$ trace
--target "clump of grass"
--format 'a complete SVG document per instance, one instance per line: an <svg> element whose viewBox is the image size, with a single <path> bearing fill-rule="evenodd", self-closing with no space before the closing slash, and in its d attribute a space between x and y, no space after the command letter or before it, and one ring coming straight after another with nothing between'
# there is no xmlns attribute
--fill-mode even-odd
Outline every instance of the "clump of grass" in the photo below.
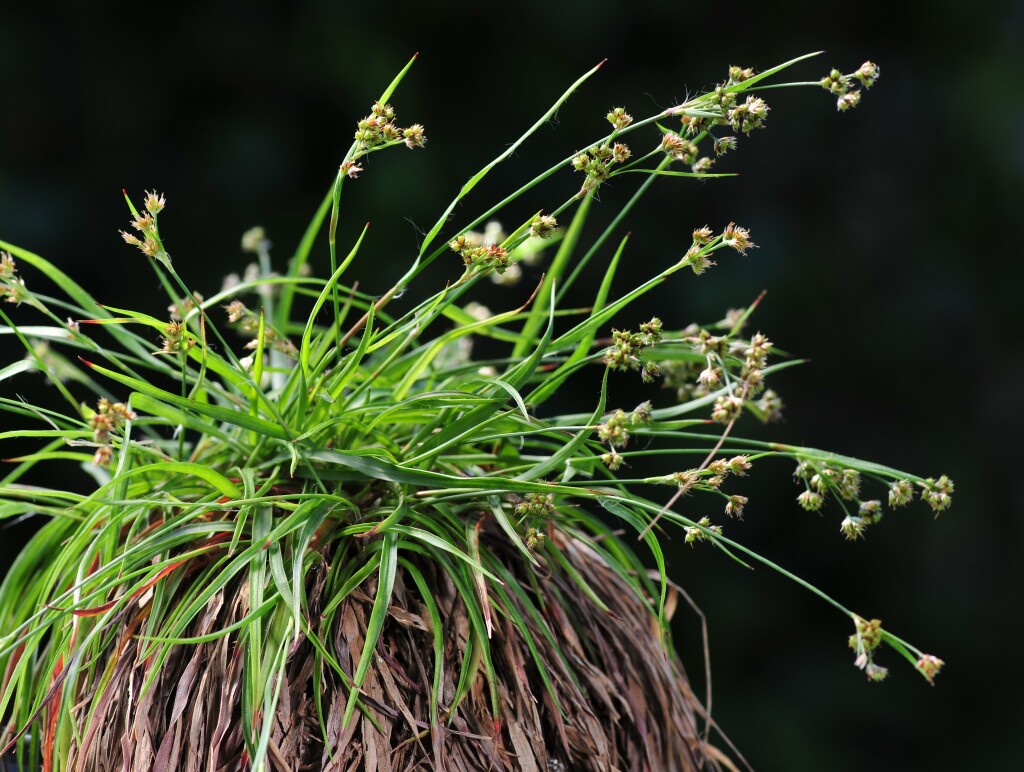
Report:
<svg viewBox="0 0 1024 772"><path fill-rule="evenodd" d="M889 645L931 681L943 664L726 535L723 522L742 516L747 498L729 492L732 480L775 458L795 461L800 506L813 512L834 501L843 535L860 539L884 511L920 497L937 513L950 505L953 484L820 450L735 436L742 415L770 422L783 406L766 381L790 365L749 322L758 302L708 324L675 329L653 316L624 331L609 326L653 287L686 268L701 276L722 256L756 247L743 226L696 227L674 263L622 295L612 290L629 239L611 237L658 176L709 178L719 158L767 120L766 81L800 59L758 74L735 66L715 89L642 121L615 107L606 115L612 129L456 230L449 223L459 203L546 121L595 68L570 87L526 133L464 184L427 234L409 268L384 295L373 298L347 282L368 232L339 252L336 241L343 188L363 172L368 155L397 146L424 147L424 127L399 125L390 100L408 65L360 122L333 184L282 276L273 272L267 239L259 228L245 234L242 247L257 258L253 272L204 299L178 275L161 233L165 196L148 192L122 237L149 258L170 302L167 318L102 305L47 259L1 241L0 292L18 307L19 321L0 315L28 355L0 369L0 381L41 372L67 403L62 411L5 396L3 410L37 428L6 431L0 437L38 437L40 450L18 458L0 484L0 516L44 521L0 587L3 744L48 769L407 768L427 763L442 768L695 768L722 756L707 740L712 725L672 652L668 623L678 597L667 575L659 533L669 527L738 561L767 564L818 595L850 619L855 662L874 682L886 676L875 655ZM469 300L479 281L515 276L522 261L547 258L546 272L527 304L494 314ZM18 482L39 465L69 460L90 469L97 486L87 494ZM636 191L608 226L585 238L588 214L606 180L637 174ZM551 414L544 405L561 387L595 369L603 372L599 388L574 414ZM848 110L879 75L868 62L851 75L834 71L820 82ZM630 376L671 387L630 410L614 404L615 383ZM462 271L445 286L410 303L405 290L437 259ZM603 259L604 279L587 310L563 308L567 291ZM539 183L560 172L579 175L578 194L543 206ZM506 234L488 222L526 196L538 211ZM330 275L314 279L307 268L326 223ZM722 508L719 517L690 518L678 503L698 494ZM664 472L630 478L630 461L656 453ZM505 347L502 356L475 359L470 343L483 337ZM639 542L655 570L633 551Z"/></svg>

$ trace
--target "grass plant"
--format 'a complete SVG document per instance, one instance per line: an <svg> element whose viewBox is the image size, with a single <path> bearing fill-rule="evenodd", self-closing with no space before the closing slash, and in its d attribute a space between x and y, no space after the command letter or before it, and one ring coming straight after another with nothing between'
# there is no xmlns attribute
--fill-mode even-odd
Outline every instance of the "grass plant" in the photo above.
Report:
<svg viewBox="0 0 1024 772"><path fill-rule="evenodd" d="M205 299L177 271L160 231L165 196L150 191L138 205L126 194L133 226L122 235L150 261L170 304L168 318L107 306L44 257L1 240L0 292L17 307L0 311L5 330L24 345L25 357L0 366L8 424L0 439L36 437L39 450L12 459L0 482L0 519L35 518L40 526L0 586L0 744L23 764L52 769L446 769L688 769L732 765L708 738L714 724L690 689L672 648L668 623L679 596L667 573L662 541L666 531L744 564L765 564L816 594L848 619L855 662L875 682L886 676L875 656L887 645L931 681L943 663L726 535L723 522L742 516L746 498L729 493L731 481L771 458L793 461L803 509L818 511L831 500L843 536L860 539L883 515L918 495L938 513L950 504L953 484L822 450L744 438L734 431L743 415L769 422L782 402L764 383L774 372L792 366L751 323L757 303L706 324L671 329L656 317L640 321L639 300L665 280L693 281L725 254L754 248L747 229L696 227L670 265L624 292L629 241L619 230L651 186L662 177L715 178L723 155L768 119L767 88L824 86L846 111L879 76L874 64L809 83L774 82L802 57L758 74L735 66L716 88L640 121L616 107L606 115L611 129L466 222L460 204L527 141L601 65L574 82L523 135L463 184L426 233L408 268L381 297L366 295L352 279L373 235L365 229L352 245L336 243L345 187L357 183L370 153L427 143L423 126L400 127L390 102L411 61L360 122L335 179L283 272L275 273L263 231L247 232L242 247L254 256L254 271ZM493 314L470 300L480 282L509 279L533 259L546 261L544 276L525 305ZM71 461L89 469L96 486L88 492L24 483L43 468ZM605 228L586 227L602 184L617 176L635 192ZM615 402L615 383L634 376L669 387L629 411ZM549 410L550 398L598 371L601 385L570 414ZM604 272L599 290L587 309L565 307L582 271ZM487 225L522 199L537 211L507 234ZM580 190L563 202L545 200L545 179L576 173ZM458 268L445 287L422 288L422 271L440 259ZM60 410L20 397L41 376L61 397ZM630 461L656 453L663 472L632 477ZM688 502L719 507L719 518L690 518ZM474 357L472 343L485 338L498 356ZM611 329L626 313L637 317L636 331Z"/></svg>

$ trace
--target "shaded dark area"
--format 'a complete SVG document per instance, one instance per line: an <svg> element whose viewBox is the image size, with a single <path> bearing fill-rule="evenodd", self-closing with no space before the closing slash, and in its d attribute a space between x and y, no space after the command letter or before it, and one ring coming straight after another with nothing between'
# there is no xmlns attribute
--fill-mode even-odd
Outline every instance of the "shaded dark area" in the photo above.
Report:
<svg viewBox="0 0 1024 772"><path fill-rule="evenodd" d="M363 177L347 189L339 243L349 244L367 220L374 222L355 272L367 291L383 291L415 254L417 242L466 178L521 134L573 80L605 56L610 61L457 215L456 226L552 163L604 133L607 108L618 104L645 116L723 78L727 64L764 68L810 50L829 53L794 70L794 79L817 79L833 65L850 72L868 57L882 65L882 80L857 110L840 116L824 91L767 92L773 111L767 126L721 164L740 178L715 181L661 180L623 228L633 233L616 289L623 292L684 252L693 227L738 221L761 247L746 257L725 257L703 277L679 276L621 320L634 325L654 309L672 326L713 319L769 289L754 323L783 348L813 361L772 381L787 403L787 420L770 435L957 481L954 507L935 522L922 505L890 515L859 544L843 542L834 509L819 517L798 509L789 466L765 463L753 471L745 521L726 523L728 533L948 662L934 690L891 652L889 682L868 686L845 644L851 625L819 600L764 568L751 575L720 554L671 539L671 572L701 606L710 621L715 718L757 769L999 768L1023 752L1017 592L1023 585L1024 496L1015 484L1017 455L1004 447L1024 430L1017 230L1024 178L1024 12L1019 3L931 4L925 14L896 6L834 8L778 3L757 12L636 2L625 7L602 0L583 4L355 9L332 3L214 3L200 11L153 14L101 3L58 14L39 7L1 10L0 237L51 258L106 303L162 313L159 286L144 260L116 235L129 219L119 191L164 190L170 204L160 223L180 272L199 292L212 293L225 273L245 268L238 237L253 224L265 225L282 266L327 188L359 117L414 51L422 57L393 101L403 122L423 122L430 138L426 152L373 155ZM514 210L522 218L571 194L579 182L567 169ZM679 645L700 695L699 626L680 611ZM613 381L610 400L628 409L642 398L669 399L623 375ZM631 182L604 189L593 228L630 195ZM512 308L529 289L493 290L485 300L494 308ZM439 261L420 286L438 287L458 270ZM30 522L2 532L5 549L28 535ZM600 274L580 282L579 305L591 298ZM589 408L595 395L583 390L572 396Z"/></svg>

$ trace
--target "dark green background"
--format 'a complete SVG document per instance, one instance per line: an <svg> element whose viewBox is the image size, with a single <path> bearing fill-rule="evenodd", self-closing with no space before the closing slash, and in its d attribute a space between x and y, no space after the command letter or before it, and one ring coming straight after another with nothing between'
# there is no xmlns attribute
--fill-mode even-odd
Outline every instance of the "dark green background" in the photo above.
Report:
<svg viewBox="0 0 1024 772"><path fill-rule="evenodd" d="M427 151L374 155L359 183L348 186L339 242L348 243L368 219L375 224L354 271L369 291L382 291L415 253L418 235L430 226L465 178L516 138L574 78L607 56L605 68L457 214L456 225L531 174L603 133L606 109L619 103L641 117L720 80L730 63L762 68L822 48L829 53L794 70L795 79L817 79L833 65L850 72L868 57L881 65L883 78L855 112L840 116L826 93L814 90L769 93L769 128L751 137L722 165L742 176L719 181L660 180L626 228L634 233L617 286L624 290L683 253L692 227L739 221L761 247L745 257L724 257L702 278L679 275L621 321L628 325L655 310L671 325L709 320L769 289L754 323L782 347L814 361L774 379L789 408L774 437L870 458L927 475L948 473L958 484L954 508L936 521L921 504L891 515L860 544L843 542L834 510L820 517L798 510L788 465L762 463L748 486L752 499L745 521L727 523L727 532L948 662L934 690L890 651L890 682L868 686L844 644L851 625L816 598L764 569L751 574L713 551L670 542L672 576L687 588L710 620L715 718L757 769L997 769L1012 765L1024 749L1019 591L1024 587L1018 441L1022 427L1020 228L1024 171L1024 13L1019 3L930 3L919 11L893 4L766 3L756 13L724 5L599 1L582 4L392 6L346 3L210 3L202 10L105 3L0 9L0 237L50 257L106 302L162 311L153 274L115 232L128 222L120 191L156 187L169 195L161 226L180 272L201 292L214 292L222 275L245 267L237 244L242 230L262 223L286 260L349 144L354 122L415 50L421 57L394 100L401 120L427 125ZM681 609L677 639L700 692L702 681L698 623ZM578 182L567 170L515 216L563 199ZM625 201L634 180L603 189L597 220ZM633 378L615 378L611 398L629 409L639 394ZM441 264L419 284L427 292L458 271ZM511 308L526 288L487 297L494 307ZM29 524L0 536L8 546L25 537ZM635 148L658 141L654 131L630 139ZM565 394L586 410L593 393Z"/></svg>

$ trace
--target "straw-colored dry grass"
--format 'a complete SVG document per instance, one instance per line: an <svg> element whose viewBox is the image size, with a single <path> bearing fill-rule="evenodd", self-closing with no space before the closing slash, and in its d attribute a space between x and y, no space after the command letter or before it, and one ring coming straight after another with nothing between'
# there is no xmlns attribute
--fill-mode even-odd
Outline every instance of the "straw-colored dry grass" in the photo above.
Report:
<svg viewBox="0 0 1024 772"><path fill-rule="evenodd" d="M330 671L316 672L313 644L301 635L291 649L271 736L269 760L273 770L406 770L432 768L450 770L688 770L705 768L708 758L698 723L703 711L677 658L662 649L655 620L620 578L582 543L555 532L557 546L613 611L609 614L592 605L562 572L532 571L498 533L481 536L526 585L532 584L543 618L514 596L505 598L528 623L528 635L549 668L550 690L545 687L526 640L495 602L491 648L500 699L500 726L493 722L486 678L477 678L462 705L451 705L471 627L466 608L450 578L427 561L418 566L435 600L445 630L440 724L431 732L430 695L435 664L430 616L408 571L398 570L389 615L363 688L366 711L342 729L348 687ZM87 733L73 749L69 769L103 772L110 770L233 770L246 768L242 721L242 649L236 633L207 643L174 646L150 690L140 698L140 686L151 674L154 658L143 655L144 642L132 636L150 607L135 606L124 620L120 643L109 651L113 669ZM330 642L342 669L351 674L362 649L376 583L372 581L346 597L328 629L317 629L322 640ZM191 627L188 636L201 636L236 623L251 611L246 583L234 581L227 591L218 593ZM306 576L311 620L317 620L326 598L324 587L329 561L345 559L344 549L334 544ZM319 728L314 692L322 694L327 746Z"/></svg>

